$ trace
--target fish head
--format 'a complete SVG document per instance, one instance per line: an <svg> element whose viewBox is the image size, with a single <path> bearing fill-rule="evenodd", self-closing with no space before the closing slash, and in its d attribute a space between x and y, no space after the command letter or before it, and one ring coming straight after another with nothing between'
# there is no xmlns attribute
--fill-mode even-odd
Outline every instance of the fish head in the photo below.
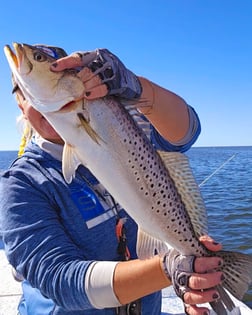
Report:
<svg viewBox="0 0 252 315"><path fill-rule="evenodd" d="M16 43L13 43L13 51L9 45L4 46L4 51L15 81L27 100L35 109L42 113L58 111L64 106L69 103L81 99L85 91L84 84L78 76L78 69L67 69L62 71L56 72L51 71L51 65L57 59L64 56L62 49L54 47L42 45L32 45Z"/></svg>

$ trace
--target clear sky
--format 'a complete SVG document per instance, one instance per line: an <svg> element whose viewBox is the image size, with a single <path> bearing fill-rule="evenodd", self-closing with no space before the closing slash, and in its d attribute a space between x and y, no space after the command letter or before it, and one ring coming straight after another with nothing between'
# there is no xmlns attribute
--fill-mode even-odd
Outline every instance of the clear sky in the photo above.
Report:
<svg viewBox="0 0 252 315"><path fill-rule="evenodd" d="M5 3L0 12L0 132L1 136L0 150L18 149L20 136L16 126L16 121L19 111L11 94L10 71L3 50L4 45L19 42L31 44L40 43L61 46L69 53L79 50L92 50L96 48L107 48L117 55L135 73L146 77L180 95L197 110L202 122L202 132L195 146L252 145L252 29L252 1L248 0L135 0L118 1L118 0L75 1L53 0L33 1L29 0L23 1L12 0Z"/></svg>

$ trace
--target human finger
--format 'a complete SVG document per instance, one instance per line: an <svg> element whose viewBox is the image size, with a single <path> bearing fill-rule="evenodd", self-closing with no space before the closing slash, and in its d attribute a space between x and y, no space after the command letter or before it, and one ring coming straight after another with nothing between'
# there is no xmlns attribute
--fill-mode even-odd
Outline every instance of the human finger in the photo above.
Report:
<svg viewBox="0 0 252 315"><path fill-rule="evenodd" d="M224 280L224 276L223 276L222 272L218 271L220 272L207 273L203 274L192 274L189 279L188 282L189 289L190 288L194 290L202 290L212 288L217 285Z"/></svg>
<svg viewBox="0 0 252 315"><path fill-rule="evenodd" d="M70 55L56 60L56 61L52 63L50 69L55 72L64 70L83 66L82 55L78 53L74 53Z"/></svg>
<svg viewBox="0 0 252 315"><path fill-rule="evenodd" d="M183 295L183 300L185 304L193 305L200 304L208 303L216 300L220 298L220 297L217 291L213 288L214 289L204 290L197 290L193 291L193 290L185 292L184 297Z"/></svg>
<svg viewBox="0 0 252 315"><path fill-rule="evenodd" d="M90 90L98 86L102 85L100 78L97 76L95 76L89 80L85 82L84 83L86 90Z"/></svg>
<svg viewBox="0 0 252 315"><path fill-rule="evenodd" d="M186 314L191 315L210 315L210 312L208 308L204 307L199 307L195 305L185 305L185 310Z"/></svg>
<svg viewBox="0 0 252 315"><path fill-rule="evenodd" d="M221 244L214 241L211 237L207 235L204 235L200 237L199 240L206 248L210 250L215 252L216 251L220 251L222 249L222 245Z"/></svg>
<svg viewBox="0 0 252 315"><path fill-rule="evenodd" d="M86 93L85 93L84 97L89 100L103 97L107 95L108 93L108 89L106 84L103 84L101 79L99 75L95 75L89 68L85 67L78 73L78 75L84 84Z"/></svg>
<svg viewBox="0 0 252 315"><path fill-rule="evenodd" d="M97 77L98 80L99 78L99 82L101 85L101 78L100 80L99 76L95 75L88 67L85 67L79 71L77 75L81 80L81 81L86 83L88 81L95 77Z"/></svg>
<svg viewBox="0 0 252 315"><path fill-rule="evenodd" d="M108 91L107 86L104 84L97 86L85 92L84 98L91 100L103 97L107 95Z"/></svg>
<svg viewBox="0 0 252 315"><path fill-rule="evenodd" d="M206 273L206 272L218 269L222 266L223 262L222 258L218 257L199 257L195 259L194 264L194 271L197 273Z"/></svg>

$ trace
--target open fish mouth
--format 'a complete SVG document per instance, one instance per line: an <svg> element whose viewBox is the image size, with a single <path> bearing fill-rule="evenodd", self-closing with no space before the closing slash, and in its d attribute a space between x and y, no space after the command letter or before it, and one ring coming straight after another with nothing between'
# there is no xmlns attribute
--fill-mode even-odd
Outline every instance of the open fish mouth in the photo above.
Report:
<svg viewBox="0 0 252 315"><path fill-rule="evenodd" d="M4 46L4 51L9 63L15 66L15 68L19 68L19 67L20 61L19 63L20 58L20 54L18 54L19 49L18 46L22 46L16 43L13 43L13 46L15 50L16 54L14 52L9 45Z"/></svg>
<svg viewBox="0 0 252 315"><path fill-rule="evenodd" d="M24 61L25 50L22 44L14 43L13 44L13 51L9 44L5 46L4 45L4 50L5 54L13 72L14 76L15 76L16 71L17 72L21 73L21 66L23 59ZM76 106L76 102L72 101L70 101L62 106L59 110L60 111L65 112L73 110ZM27 74L29 72L28 70ZM29 46L31 45L26 45Z"/></svg>
<svg viewBox="0 0 252 315"><path fill-rule="evenodd" d="M54 50L48 46L43 47L43 45L32 45L13 42L13 48L8 45L4 46L4 52L12 72L14 79L26 98L36 110L43 112L66 111L72 111L75 107L74 103L81 99L85 91L85 87L78 75L78 69L68 69L58 72L54 72L50 70L51 65L56 59L62 57L58 54L53 55L56 48ZM49 108L45 104L50 104Z"/></svg>
<svg viewBox="0 0 252 315"><path fill-rule="evenodd" d="M27 74L31 71L32 67L32 65L30 62L28 69L26 66L25 71L23 70L21 66L24 60L26 54L24 49L23 44L13 43L13 51L9 45L5 45L4 50L5 54L13 72L17 71L21 74ZM26 45L29 46L31 45Z"/></svg>

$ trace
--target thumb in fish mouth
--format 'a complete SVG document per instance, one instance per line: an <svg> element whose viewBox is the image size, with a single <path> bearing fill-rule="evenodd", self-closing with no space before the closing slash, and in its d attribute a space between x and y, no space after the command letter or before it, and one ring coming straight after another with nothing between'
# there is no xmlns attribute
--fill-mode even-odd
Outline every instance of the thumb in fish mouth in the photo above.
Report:
<svg viewBox="0 0 252 315"><path fill-rule="evenodd" d="M83 66L83 64L81 60L78 55L79 54L71 54L71 55L61 58L51 64L51 70L56 72L61 71L66 69L70 69Z"/></svg>

